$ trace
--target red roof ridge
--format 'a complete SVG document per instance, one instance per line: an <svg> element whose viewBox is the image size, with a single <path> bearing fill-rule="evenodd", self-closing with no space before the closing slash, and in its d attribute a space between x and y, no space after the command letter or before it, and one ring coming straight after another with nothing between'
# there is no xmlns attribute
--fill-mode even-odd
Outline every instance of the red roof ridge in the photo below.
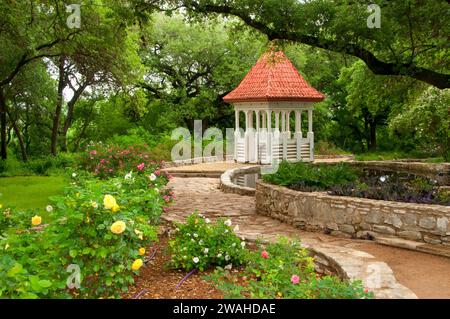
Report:
<svg viewBox="0 0 450 319"><path fill-rule="evenodd" d="M283 51L272 51L264 53L247 74L238 86L238 87L224 97L224 101L229 103L238 102L267 101L293 101L318 102L323 100L326 97L308 84L308 83L301 75Z"/></svg>

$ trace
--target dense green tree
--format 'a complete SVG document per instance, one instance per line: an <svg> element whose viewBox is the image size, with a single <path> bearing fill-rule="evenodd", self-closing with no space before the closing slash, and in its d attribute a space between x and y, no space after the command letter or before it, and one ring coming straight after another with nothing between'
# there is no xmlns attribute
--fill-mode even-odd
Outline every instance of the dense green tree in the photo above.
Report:
<svg viewBox="0 0 450 319"><path fill-rule="evenodd" d="M431 153L439 153L447 162L450 161L450 89L439 90L429 86L417 99L414 103L403 112L397 115L391 122L391 128L396 132L407 134L411 134L414 138L415 143L422 149Z"/></svg>
<svg viewBox="0 0 450 319"><path fill-rule="evenodd" d="M146 120L158 127L158 123L175 127L179 125L186 125L192 129L194 119L202 119L205 125L217 125L221 127L230 127L232 112L231 106L224 103L221 98L237 85L264 49L264 43L259 39L254 39L251 35L244 31L236 38L225 29L222 20L203 24L189 24L180 16L169 17L162 15L156 15L152 26L145 30L143 46L141 52L142 60L147 69L145 80L141 85L148 93L151 109L148 114Z"/></svg>
<svg viewBox="0 0 450 319"><path fill-rule="evenodd" d="M338 0L314 0L308 1L286 0L231 0L226 2L219 0L169 0L165 2L175 7L184 7L195 16L213 13L239 17L243 22L267 35L270 40L279 39L297 42L332 51L351 55L363 60L372 72L382 75L405 75L428 83L440 88L450 88L448 35L450 31L449 21L450 17L449 2L442 0L429 1L415 0L368 0L360 1ZM369 28L367 22L370 15L368 5L373 3L378 4L381 10L381 28Z"/></svg>

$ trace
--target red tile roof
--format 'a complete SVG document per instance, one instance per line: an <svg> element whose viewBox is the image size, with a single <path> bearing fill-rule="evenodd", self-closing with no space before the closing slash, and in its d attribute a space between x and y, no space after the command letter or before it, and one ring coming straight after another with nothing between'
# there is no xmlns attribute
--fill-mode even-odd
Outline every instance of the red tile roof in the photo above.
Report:
<svg viewBox="0 0 450 319"><path fill-rule="evenodd" d="M286 56L283 51L273 52L273 51L264 54L252 68L244 78L237 88L224 97L224 101L229 103L236 102L267 101L294 101L317 102L324 100L325 96L309 85Z"/></svg>

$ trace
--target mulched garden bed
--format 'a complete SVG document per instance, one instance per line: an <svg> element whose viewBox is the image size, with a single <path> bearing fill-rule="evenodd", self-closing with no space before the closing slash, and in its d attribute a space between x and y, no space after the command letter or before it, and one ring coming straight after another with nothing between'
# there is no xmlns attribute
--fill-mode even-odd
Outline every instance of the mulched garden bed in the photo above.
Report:
<svg viewBox="0 0 450 319"><path fill-rule="evenodd" d="M124 294L121 298L128 299L132 299L137 297L140 299L223 299L222 293L213 287L211 283L202 279L203 276L208 275L211 271L206 271L202 273L196 273L192 275L177 289L176 288L180 281L185 277L187 273L182 271L170 269L166 266L169 259L166 249L168 241L167 235L161 235L158 242L152 247L148 247L146 257L151 256L156 248L157 250L154 256L146 265L141 268L140 275L136 277L136 281L135 285L131 286L128 293Z"/></svg>

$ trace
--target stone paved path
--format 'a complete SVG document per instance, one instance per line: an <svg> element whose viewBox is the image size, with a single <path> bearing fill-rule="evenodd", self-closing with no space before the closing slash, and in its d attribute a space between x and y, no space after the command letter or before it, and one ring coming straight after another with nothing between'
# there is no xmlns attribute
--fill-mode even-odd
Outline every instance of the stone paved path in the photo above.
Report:
<svg viewBox="0 0 450 319"><path fill-rule="evenodd" d="M308 245L325 244L331 249L339 250L342 246L369 253L378 260L386 263L391 267L398 282L409 288L420 298L450 298L450 258L441 257L377 244L369 241L344 239L318 233L305 232L276 220L256 214L254 197L231 194L226 194L220 191L218 178L179 178L175 177L168 185L174 189L176 200L164 217L168 221L183 221L188 215L197 210L211 219L219 217L227 217L231 219L234 225L238 224L240 229L238 234L248 239L262 238L266 240L273 240L282 235L294 238L300 237L302 242Z"/></svg>

